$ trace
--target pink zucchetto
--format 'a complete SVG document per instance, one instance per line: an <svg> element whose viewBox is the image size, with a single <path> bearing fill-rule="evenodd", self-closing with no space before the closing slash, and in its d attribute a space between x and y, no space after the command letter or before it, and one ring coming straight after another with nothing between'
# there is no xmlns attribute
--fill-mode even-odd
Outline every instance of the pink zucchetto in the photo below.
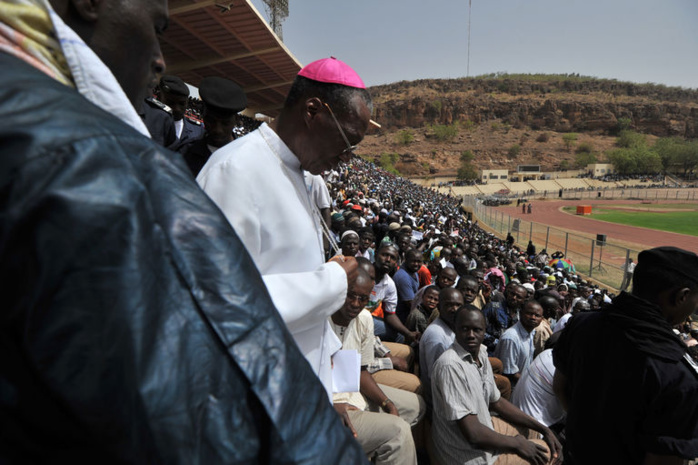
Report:
<svg viewBox="0 0 698 465"><path fill-rule="evenodd" d="M365 89L365 84L356 72L350 66L334 57L330 57L312 62L304 67L299 71L298 75L315 81L329 83L338 84L350 87Z"/></svg>

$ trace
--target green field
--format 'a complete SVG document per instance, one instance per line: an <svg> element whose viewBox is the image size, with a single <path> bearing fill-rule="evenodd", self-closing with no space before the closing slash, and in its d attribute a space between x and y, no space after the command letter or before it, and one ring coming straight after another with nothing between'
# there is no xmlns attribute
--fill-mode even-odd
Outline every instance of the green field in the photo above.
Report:
<svg viewBox="0 0 698 465"><path fill-rule="evenodd" d="M695 236L698 236L698 211L672 211L658 212L617 210L594 206L592 214L584 217L615 223L647 228ZM685 209L678 205L662 205L662 207L677 209ZM567 207L564 210L573 214L577 209ZM653 205L648 207L655 209L659 205Z"/></svg>
<svg viewBox="0 0 698 465"><path fill-rule="evenodd" d="M630 205L624 204L620 205L610 204L606 204L602 206L595 206L594 208L608 209L625 208L629 208L648 211L651 210L689 210L698 211L698 205L694 203L651 203L649 204L638 204Z"/></svg>

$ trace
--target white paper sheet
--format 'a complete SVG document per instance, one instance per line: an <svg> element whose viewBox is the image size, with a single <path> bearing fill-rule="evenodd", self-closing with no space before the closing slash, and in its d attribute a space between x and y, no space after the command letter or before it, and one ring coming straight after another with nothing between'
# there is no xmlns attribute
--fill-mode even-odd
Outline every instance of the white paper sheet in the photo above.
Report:
<svg viewBox="0 0 698 465"><path fill-rule="evenodd" d="M332 369L333 393L348 392L359 392L360 383L361 358L357 350L339 350L333 355L332 359L333 365Z"/></svg>

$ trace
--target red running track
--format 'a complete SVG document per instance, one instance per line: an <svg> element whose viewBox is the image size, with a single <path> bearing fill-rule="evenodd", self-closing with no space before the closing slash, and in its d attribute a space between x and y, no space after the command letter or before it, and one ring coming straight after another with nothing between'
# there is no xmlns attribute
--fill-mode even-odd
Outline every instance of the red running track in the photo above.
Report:
<svg viewBox="0 0 698 465"><path fill-rule="evenodd" d="M632 201L619 199L590 201L591 200L540 200L531 202L532 208L532 214L522 214L520 206L516 207L515 203L510 206L500 207L496 209L514 217L569 231L576 231L592 235L601 234L607 234L607 241L614 243L623 242L631 243L623 245L632 248L632 243L648 248L670 245L698 253L698 237L687 235L607 222L567 213L561 211L562 207L582 205L628 205L649 206L640 200ZM673 203L670 201L662 201L659 203Z"/></svg>

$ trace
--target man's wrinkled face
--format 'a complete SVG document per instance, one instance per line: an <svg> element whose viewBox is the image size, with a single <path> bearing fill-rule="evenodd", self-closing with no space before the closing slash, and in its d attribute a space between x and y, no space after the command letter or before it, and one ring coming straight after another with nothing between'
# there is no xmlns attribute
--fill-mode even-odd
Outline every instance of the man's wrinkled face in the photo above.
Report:
<svg viewBox="0 0 698 465"><path fill-rule="evenodd" d="M123 0L119 1L102 2L99 7L98 18L90 35L82 38L87 43L112 72L134 107L139 108L148 90L153 88L157 81L157 75L164 72L165 64L160 47L159 38L164 32L168 24L167 0Z"/></svg>
<svg viewBox="0 0 698 465"><path fill-rule="evenodd" d="M344 114L335 114L338 124L333 119L328 109L321 104L312 138L304 143L302 147L298 147L297 155L300 159L302 168L315 175L320 174L324 171L334 168L341 162L349 162L353 154L345 151L348 147L338 127L342 129L351 145L358 145L363 139L370 120L370 109L362 97L357 94L351 98L349 105L352 110Z"/></svg>

